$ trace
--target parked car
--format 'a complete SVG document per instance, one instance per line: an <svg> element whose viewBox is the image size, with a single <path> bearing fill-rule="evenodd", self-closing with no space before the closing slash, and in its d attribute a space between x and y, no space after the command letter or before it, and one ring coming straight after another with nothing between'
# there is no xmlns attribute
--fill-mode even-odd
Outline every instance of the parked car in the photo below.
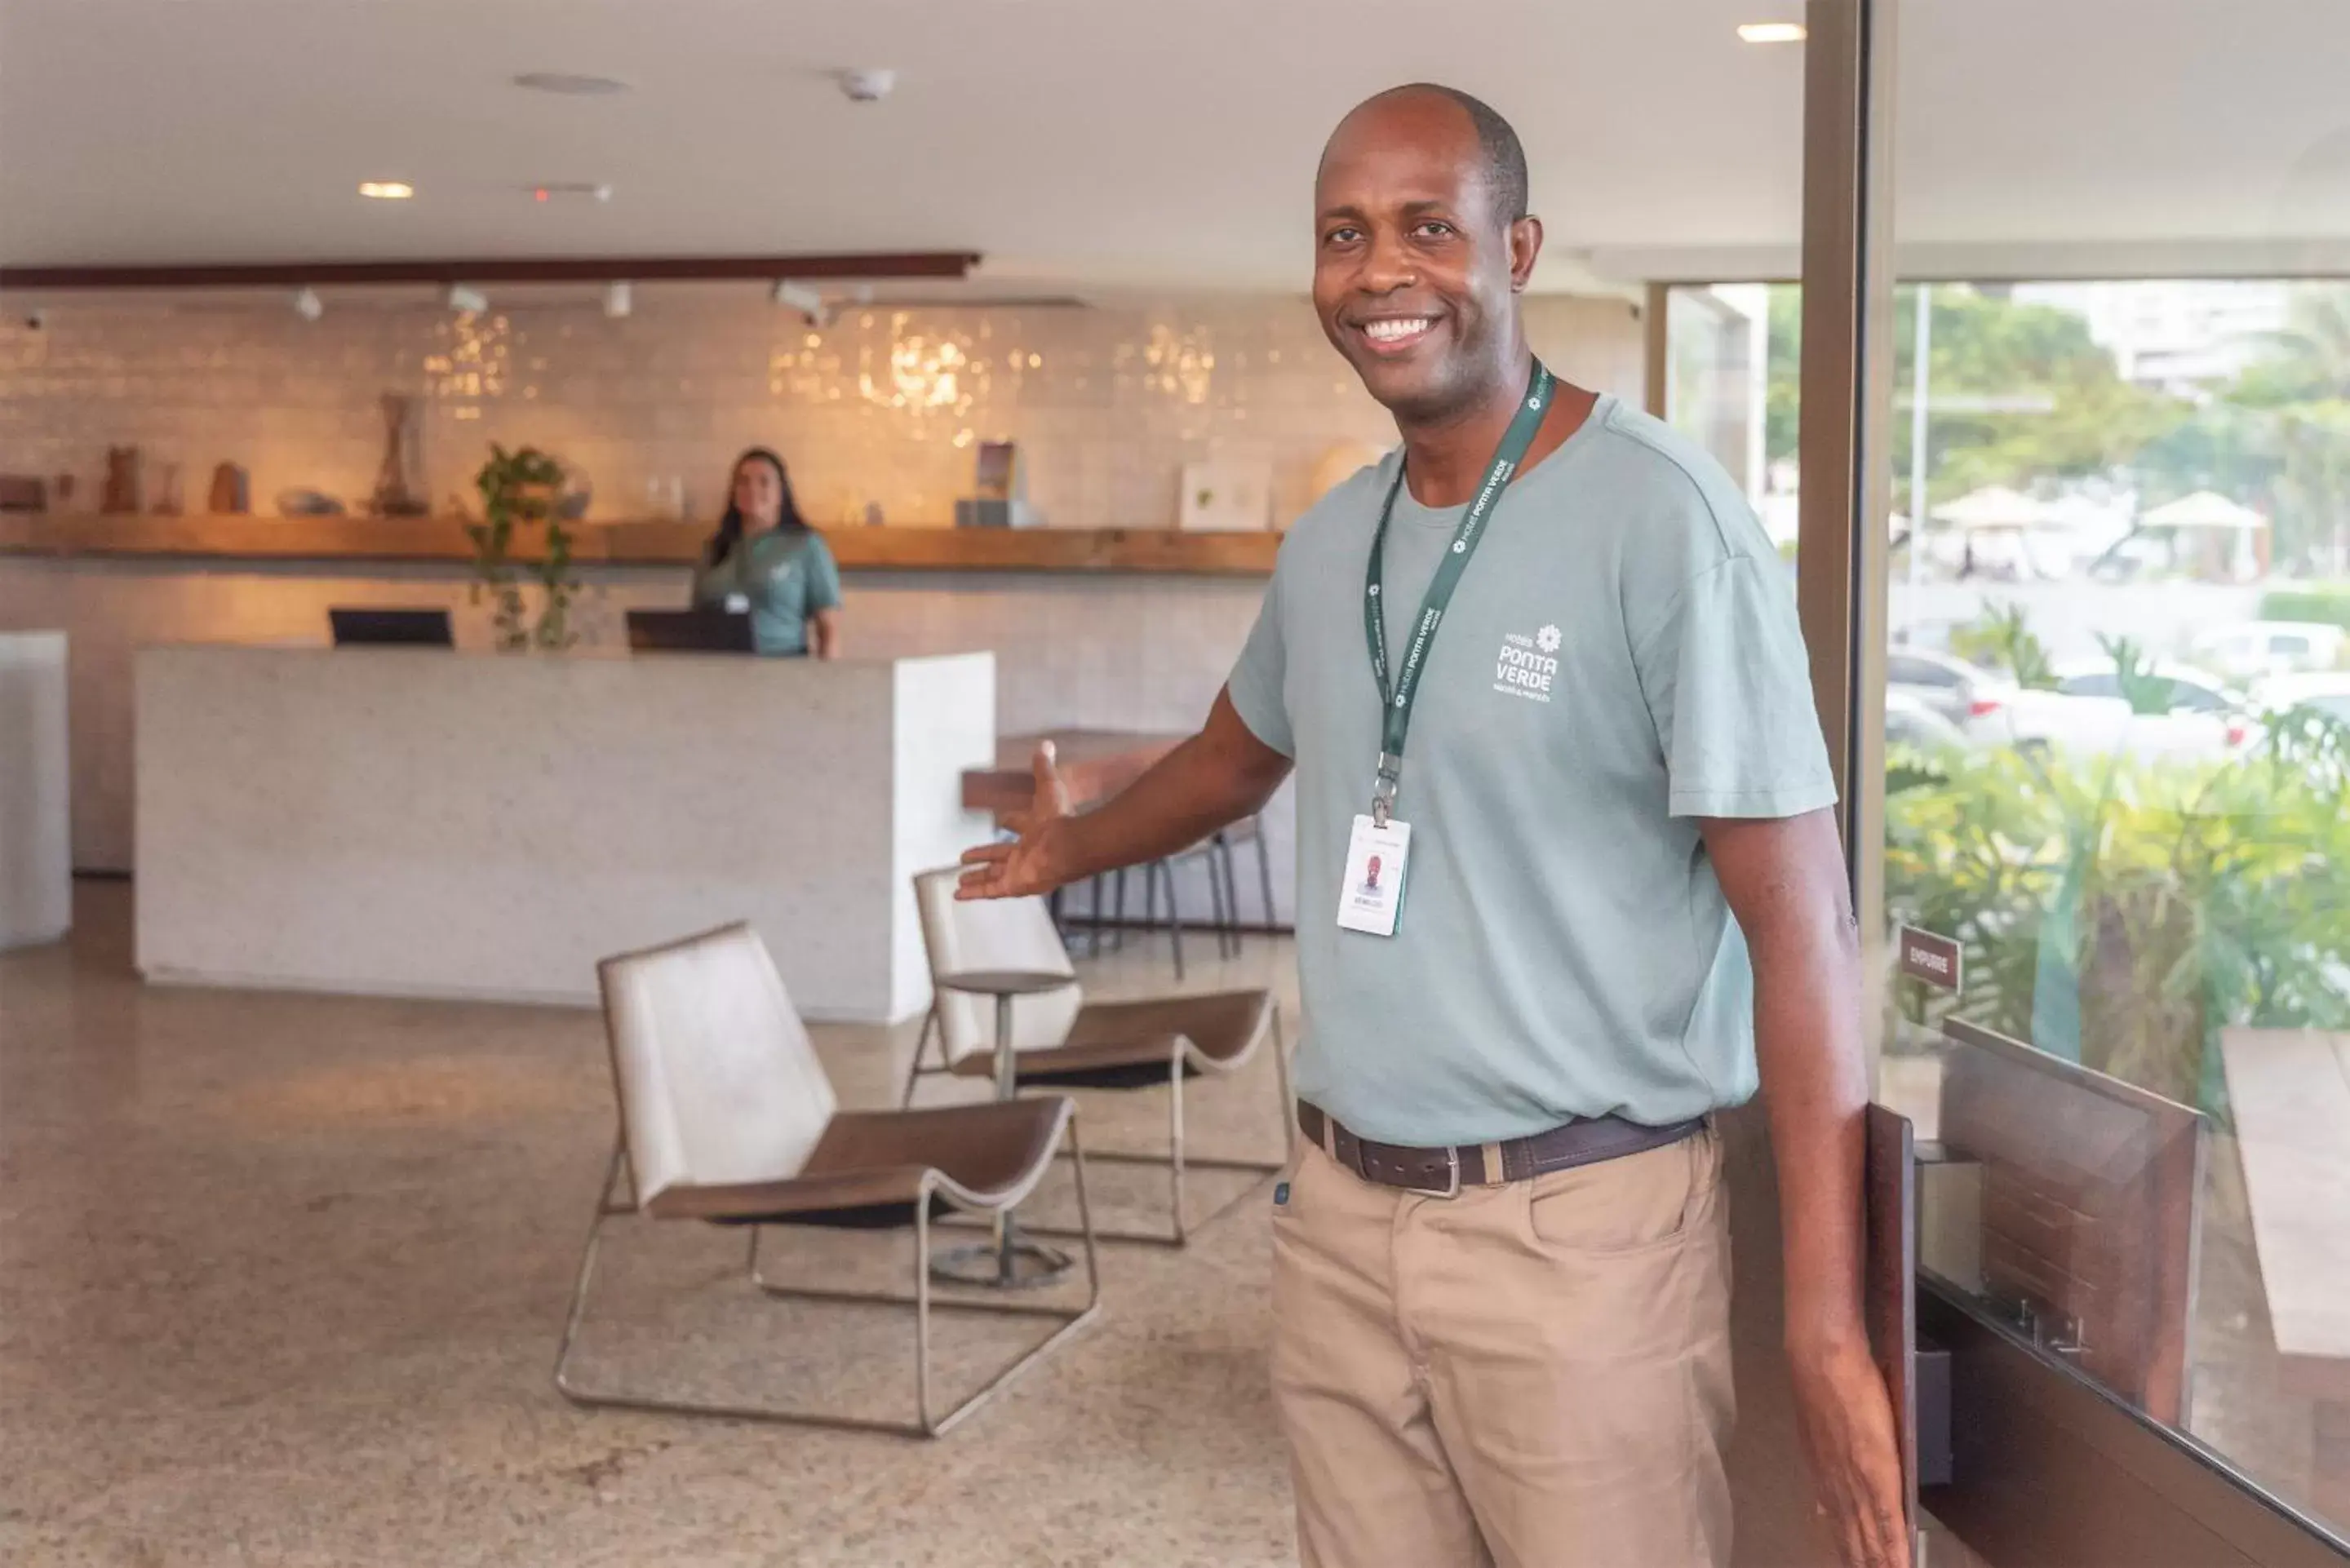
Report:
<svg viewBox="0 0 2350 1568"><path fill-rule="evenodd" d="M1903 746L1928 753L1965 747L1969 742L1962 728L1925 701L1900 690L1887 690L1885 722L1887 747Z"/></svg>
<svg viewBox="0 0 2350 1568"><path fill-rule="evenodd" d="M2242 752L2259 740L2261 731L2243 695L2216 677L2185 665L2158 664L2153 673L2169 682L2166 710L2153 713L2137 713L2123 693L2120 674L2111 659L2094 659L2058 665L2054 691L2018 691L2006 704L1967 722L1969 737L1981 744L2003 744L2026 749L2061 749L2095 755L2219 758Z"/></svg>
<svg viewBox="0 0 2350 1568"><path fill-rule="evenodd" d="M2264 713L2281 713L2305 707L2350 724L2350 671L2332 671L2280 676L2259 687L2256 704Z"/></svg>
<svg viewBox="0 0 2350 1568"><path fill-rule="evenodd" d="M2010 698L2015 690L2013 683L1950 654L1898 645L1889 650L1887 670L1888 698L1898 695L1929 710L1957 726L1991 713Z"/></svg>
<svg viewBox="0 0 2350 1568"><path fill-rule="evenodd" d="M2256 621L2213 629L2196 639L2192 646L2196 664L2234 680L2250 681L2295 672L2331 670L2342 662L2345 644L2350 644L2350 629L2324 623Z"/></svg>

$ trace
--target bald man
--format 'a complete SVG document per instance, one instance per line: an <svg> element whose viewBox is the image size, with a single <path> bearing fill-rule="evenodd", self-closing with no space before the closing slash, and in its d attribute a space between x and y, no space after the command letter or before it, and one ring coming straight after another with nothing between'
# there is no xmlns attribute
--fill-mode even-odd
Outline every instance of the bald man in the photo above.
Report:
<svg viewBox="0 0 2350 1568"><path fill-rule="evenodd" d="M1294 1461L1302 1558L1315 1568L1718 1568L1731 1558L1724 1452L1731 1420L1726 1211L1712 1113L1763 1093L1773 1132L1784 1220L1787 1352L1821 1501L1854 1568L1908 1561L1887 1397L1868 1354L1860 1299L1863 1070L1857 939L1790 582L1737 489L1700 450L1615 399L1555 382L1531 354L1518 307L1542 244L1518 138L1493 109L1457 90L1418 85L1380 95L1349 113L1326 147L1316 182L1314 300L1327 337L1398 421L1401 449L1330 493L1294 526L1251 639L1201 732L1105 808L1068 817L1047 756L1037 759L1040 811L1014 843L972 853L964 897L1023 896L1177 851L1262 806L1294 768L1298 796L1298 963L1308 1032L1296 1061L1301 1157L1274 1190L1274 1386Z"/></svg>

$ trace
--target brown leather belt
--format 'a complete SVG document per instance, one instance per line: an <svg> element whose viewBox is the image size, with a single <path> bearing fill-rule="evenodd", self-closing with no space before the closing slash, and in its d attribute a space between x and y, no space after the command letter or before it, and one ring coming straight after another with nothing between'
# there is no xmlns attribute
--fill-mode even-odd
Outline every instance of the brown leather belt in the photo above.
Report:
<svg viewBox="0 0 2350 1568"><path fill-rule="evenodd" d="M1306 1137L1328 1152L1338 1164L1368 1182L1451 1197L1464 1186L1494 1185L1618 1158L1672 1144L1700 1130L1706 1123L1701 1116L1665 1127L1648 1127L1616 1116L1576 1119L1544 1133L1488 1144L1430 1147L1388 1145L1360 1138L1312 1105L1299 1101L1296 1122Z"/></svg>

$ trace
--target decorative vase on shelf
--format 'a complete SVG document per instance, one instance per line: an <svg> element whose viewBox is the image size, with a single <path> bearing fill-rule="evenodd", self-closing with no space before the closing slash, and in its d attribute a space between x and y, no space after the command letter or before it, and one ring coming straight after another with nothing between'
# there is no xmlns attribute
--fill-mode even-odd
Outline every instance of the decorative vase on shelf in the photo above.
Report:
<svg viewBox="0 0 2350 1568"><path fill-rule="evenodd" d="M106 478L100 510L107 514L127 514L142 511L143 472L140 450L136 445L108 448Z"/></svg>
<svg viewBox="0 0 2350 1568"><path fill-rule="evenodd" d="M250 481L247 472L235 463L224 462L217 465L213 472L208 506L209 511L216 514L245 514L251 511Z"/></svg>
<svg viewBox="0 0 2350 1568"><path fill-rule="evenodd" d="M386 449L368 510L380 516L415 516L430 510L411 488L408 482L414 436L415 399L388 392L379 399L386 431Z"/></svg>

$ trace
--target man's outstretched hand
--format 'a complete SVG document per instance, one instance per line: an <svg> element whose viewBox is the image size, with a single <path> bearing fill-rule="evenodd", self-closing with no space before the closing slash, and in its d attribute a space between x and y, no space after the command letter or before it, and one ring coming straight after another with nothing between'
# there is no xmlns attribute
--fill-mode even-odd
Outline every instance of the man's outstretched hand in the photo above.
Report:
<svg viewBox="0 0 2350 1568"><path fill-rule="evenodd" d="M1034 792L1029 811L1005 816L1004 825L1018 836L1014 841L986 844L966 852L956 898L966 900L1025 897L1048 893L1071 879L1063 868L1066 859L1065 839L1072 815L1067 789L1057 773L1053 742L1040 742L1033 759Z"/></svg>

